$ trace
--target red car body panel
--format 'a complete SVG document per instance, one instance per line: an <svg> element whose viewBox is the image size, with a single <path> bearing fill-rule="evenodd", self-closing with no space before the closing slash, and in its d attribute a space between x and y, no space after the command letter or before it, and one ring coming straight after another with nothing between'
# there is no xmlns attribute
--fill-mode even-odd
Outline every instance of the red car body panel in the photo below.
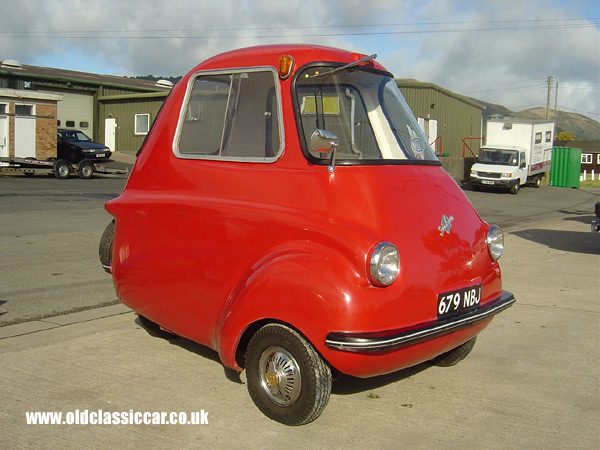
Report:
<svg viewBox="0 0 600 450"><path fill-rule="evenodd" d="M325 344L329 333L376 333L410 329L437 322L437 295L481 283L481 307L496 301L503 294L499 264L491 259L485 242L489 226L480 219L463 192L439 165L369 165L341 166L331 175L326 166L310 163L303 154L293 106L292 77L279 81L285 147L279 159L269 163L179 159L173 152L177 123L191 77L201 71L254 66L278 68L280 55L289 54L295 59L294 71L313 60L350 63L365 56L317 46L268 46L230 52L210 59L195 68L177 84L166 101L140 153L123 193L105 206L116 220L111 268L118 297L125 304L166 329L216 350L225 366L242 370L236 354L244 332L257 323L284 322L302 333L331 365L343 373L363 377L387 373L423 362L452 349L474 337L490 322L491 318L421 341L383 352L342 351ZM370 250L380 241L390 241L398 247L402 266L398 278L388 287L375 287L367 276ZM441 215L453 216L452 233L439 233ZM384 71L377 62L370 65Z"/></svg>

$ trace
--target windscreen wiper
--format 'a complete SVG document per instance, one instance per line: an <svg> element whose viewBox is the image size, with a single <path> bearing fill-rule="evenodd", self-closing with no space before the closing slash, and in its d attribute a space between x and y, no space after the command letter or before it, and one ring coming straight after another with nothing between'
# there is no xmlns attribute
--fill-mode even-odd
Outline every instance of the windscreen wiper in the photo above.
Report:
<svg viewBox="0 0 600 450"><path fill-rule="evenodd" d="M372 54L361 59L340 67L335 68L325 72L321 72L316 74L311 75L310 78L312 78L331 75L335 73L358 65L365 62L375 59L377 56L377 54Z"/></svg>

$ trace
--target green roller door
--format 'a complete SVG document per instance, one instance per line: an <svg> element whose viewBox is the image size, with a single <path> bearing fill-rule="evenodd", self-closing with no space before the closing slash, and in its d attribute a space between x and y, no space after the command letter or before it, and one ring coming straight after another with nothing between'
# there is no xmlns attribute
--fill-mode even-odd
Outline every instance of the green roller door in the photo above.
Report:
<svg viewBox="0 0 600 450"><path fill-rule="evenodd" d="M578 188L580 184L581 158L582 150L577 148L565 147L554 147L552 151L552 161L550 173L550 186Z"/></svg>

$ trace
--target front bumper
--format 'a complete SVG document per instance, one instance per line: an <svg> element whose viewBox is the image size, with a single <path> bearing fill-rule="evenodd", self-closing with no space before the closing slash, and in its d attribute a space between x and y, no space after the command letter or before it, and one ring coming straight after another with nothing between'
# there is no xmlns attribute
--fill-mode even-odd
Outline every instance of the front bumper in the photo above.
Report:
<svg viewBox="0 0 600 450"><path fill-rule="evenodd" d="M479 309L463 315L441 322L430 323L407 331L368 333L354 333L334 332L327 334L325 343L328 348L349 352L384 352L425 341L478 323L488 319L512 306L516 300L511 292L504 291L496 300L487 303Z"/></svg>
<svg viewBox="0 0 600 450"><path fill-rule="evenodd" d="M512 179L485 179L474 177L470 177L470 183L480 186L499 187L506 188L510 188L518 182L518 180Z"/></svg>

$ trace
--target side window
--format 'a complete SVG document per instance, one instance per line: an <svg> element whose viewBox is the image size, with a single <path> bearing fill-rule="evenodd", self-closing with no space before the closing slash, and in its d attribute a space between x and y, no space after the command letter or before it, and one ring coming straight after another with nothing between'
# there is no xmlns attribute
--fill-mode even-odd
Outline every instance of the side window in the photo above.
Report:
<svg viewBox="0 0 600 450"><path fill-rule="evenodd" d="M188 158L216 159L246 161L265 161L275 159L280 153L282 141L280 133L280 118L278 94L276 87L276 77L274 71L262 69L251 71L199 75L194 81L188 96L184 112L181 117L175 150L178 156Z"/></svg>
<svg viewBox="0 0 600 450"><path fill-rule="evenodd" d="M542 134L541 132L537 132L535 135L535 144L538 144L542 142Z"/></svg>

